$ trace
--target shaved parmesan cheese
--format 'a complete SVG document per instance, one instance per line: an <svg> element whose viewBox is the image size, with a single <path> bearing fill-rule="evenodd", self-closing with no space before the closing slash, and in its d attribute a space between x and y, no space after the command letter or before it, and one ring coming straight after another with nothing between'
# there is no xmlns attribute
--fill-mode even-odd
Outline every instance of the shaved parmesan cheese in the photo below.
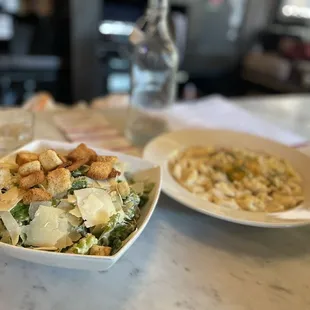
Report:
<svg viewBox="0 0 310 310"><path fill-rule="evenodd" d="M92 187L91 188L95 187L99 187L98 182L95 180L88 177L83 177L87 182L88 187Z"/></svg>
<svg viewBox="0 0 310 310"><path fill-rule="evenodd" d="M103 223L107 223L111 214L105 210L104 205L95 195L91 194L83 201L83 203L80 207L81 212L84 219L86 220L85 225L86 227L90 227Z"/></svg>
<svg viewBox="0 0 310 310"><path fill-rule="evenodd" d="M81 217L77 217L69 213L67 213L68 222L73 226L75 226L73 227L79 226L81 225L83 221Z"/></svg>
<svg viewBox="0 0 310 310"><path fill-rule="evenodd" d="M109 181L105 180L101 181L102 180L96 180L97 186L93 186L97 188L101 188L107 190L111 189L110 188L110 184Z"/></svg>
<svg viewBox="0 0 310 310"><path fill-rule="evenodd" d="M62 199L63 198L67 195L67 191L64 191L64 192L56 194L55 196L54 194L54 198L58 199Z"/></svg>
<svg viewBox="0 0 310 310"><path fill-rule="evenodd" d="M120 211L124 209L122 209L123 203L123 201L121 197L117 191L112 191L114 192L110 193L112 201L116 210L116 211Z"/></svg>
<svg viewBox="0 0 310 310"><path fill-rule="evenodd" d="M58 240L55 246L59 249L62 249L70 246L74 243L72 241L67 234L65 235Z"/></svg>
<svg viewBox="0 0 310 310"><path fill-rule="evenodd" d="M100 224L95 226L94 226L91 231L92 234L99 237L102 233L104 229L106 226L106 224Z"/></svg>
<svg viewBox="0 0 310 310"><path fill-rule="evenodd" d="M68 195L67 201L70 203L75 204L76 203L76 199L75 195Z"/></svg>
<svg viewBox="0 0 310 310"><path fill-rule="evenodd" d="M82 218L86 221L85 224L86 227L91 227L95 226L99 224L104 224L108 223L110 217L116 213L116 210L112 202L110 195L105 191L101 189L91 188L85 188L87 189L82 189L74 192L77 198L78 207L82 215Z"/></svg>
<svg viewBox="0 0 310 310"><path fill-rule="evenodd" d="M76 217L81 218L82 218L82 215L78 207L75 207L75 208L69 211L69 213Z"/></svg>
<svg viewBox="0 0 310 310"><path fill-rule="evenodd" d="M68 229L69 227L67 218L64 214L63 210L56 208L48 207L44 206L40 206L35 215L35 217L28 226L25 227L25 232L27 236L26 243L29 245L43 247L58 247L60 248L69 241L65 238L68 234Z"/></svg>
<svg viewBox="0 0 310 310"><path fill-rule="evenodd" d="M74 206L65 199L61 200L59 204L57 205L57 209L58 208L66 212L68 212L73 209L74 209Z"/></svg>
<svg viewBox="0 0 310 310"><path fill-rule="evenodd" d="M40 206L45 206L50 207L52 206L52 202L50 201L37 201L35 202L31 202L29 208L28 212L29 214L30 219L32 220L35 216L35 214Z"/></svg>
<svg viewBox="0 0 310 310"><path fill-rule="evenodd" d="M20 201L21 201L25 192L26 191L16 188L18 187L13 187L5 193L0 195L0 211L9 211Z"/></svg>
<svg viewBox="0 0 310 310"><path fill-rule="evenodd" d="M117 183L115 179L116 178L111 178L113 179L105 180L96 180L91 187L92 188L99 188L103 189L107 191L115 190L116 185Z"/></svg>
<svg viewBox="0 0 310 310"><path fill-rule="evenodd" d="M7 231L3 232L2 235L1 242L4 243L8 244L12 244L11 238L9 232Z"/></svg>
<svg viewBox="0 0 310 310"><path fill-rule="evenodd" d="M20 234L21 232L21 228L17 222L11 214L11 213L6 211L1 214L1 218L3 222L3 223L7 230L11 238L12 244L12 245L16 245L18 243Z"/></svg>
<svg viewBox="0 0 310 310"><path fill-rule="evenodd" d="M75 242L82 238L82 235L79 233L75 231L71 231L73 232L70 232L69 236L72 241Z"/></svg>

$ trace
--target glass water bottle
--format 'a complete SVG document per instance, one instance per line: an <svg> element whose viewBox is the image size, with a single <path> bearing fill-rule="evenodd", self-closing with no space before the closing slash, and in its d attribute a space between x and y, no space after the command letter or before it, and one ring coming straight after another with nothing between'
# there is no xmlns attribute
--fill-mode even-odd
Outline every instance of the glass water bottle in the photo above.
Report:
<svg viewBox="0 0 310 310"><path fill-rule="evenodd" d="M125 135L136 145L143 145L152 138L167 130L167 125L163 118L159 116L163 110L171 106L175 102L176 86L176 76L178 64L178 53L169 31L167 18L169 5L168 0L149 0L148 7L145 15L136 26L136 30L139 34L139 40L135 44L132 58L130 107L128 113Z"/></svg>

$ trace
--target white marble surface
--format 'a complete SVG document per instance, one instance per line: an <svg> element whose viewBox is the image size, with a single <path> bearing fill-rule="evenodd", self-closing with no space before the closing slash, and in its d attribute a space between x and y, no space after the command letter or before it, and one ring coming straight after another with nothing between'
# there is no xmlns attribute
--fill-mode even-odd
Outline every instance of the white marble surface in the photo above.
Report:
<svg viewBox="0 0 310 310"><path fill-rule="evenodd" d="M25 262L10 258L1 252L0 259L0 310L74 310L97 309L122 310L166 309L177 310L289 310L294 309L303 310L310 309L310 249L309 245L310 227L281 230L260 229L240 226L213 219L190 210L162 194L157 209L145 231L124 257L109 271L104 273L58 269ZM36 138L63 139L61 133L51 125L49 115L44 115L37 118L36 131ZM282 112L289 121L291 114ZM271 113L267 107L266 118ZM262 107L258 114L264 114ZM43 124L47 125L46 129L42 129ZM310 123L310 105L308 109Z"/></svg>
<svg viewBox="0 0 310 310"><path fill-rule="evenodd" d="M296 133L304 136L310 138L310 95L273 95L275 96L270 96L246 98L236 100L236 103L240 106L264 119L276 124L283 128L288 129Z"/></svg>

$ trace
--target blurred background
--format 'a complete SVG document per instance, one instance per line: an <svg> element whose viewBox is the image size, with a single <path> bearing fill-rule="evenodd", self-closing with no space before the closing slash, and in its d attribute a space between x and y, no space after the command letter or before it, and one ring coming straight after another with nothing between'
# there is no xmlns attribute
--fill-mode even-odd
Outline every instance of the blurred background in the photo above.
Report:
<svg viewBox="0 0 310 310"><path fill-rule="evenodd" d="M46 90L52 94L57 101L69 104L78 100L90 100L95 97L116 93L128 93L130 86L130 60L131 48L129 38L135 22L144 12L146 1L132 0L0 0L0 104L8 106L19 104L38 91ZM180 53L181 62L178 77L178 99L191 99L215 93L227 96L243 96L257 94L309 92L310 86L310 0L170 0L171 9L169 19L171 31Z"/></svg>

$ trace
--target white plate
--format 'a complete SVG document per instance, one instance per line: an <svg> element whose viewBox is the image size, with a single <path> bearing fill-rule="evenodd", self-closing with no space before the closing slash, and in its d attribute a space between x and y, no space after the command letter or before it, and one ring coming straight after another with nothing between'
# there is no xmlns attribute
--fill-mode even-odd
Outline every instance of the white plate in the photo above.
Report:
<svg viewBox="0 0 310 310"><path fill-rule="evenodd" d="M147 179L151 182L155 182L155 187L152 191L148 202L141 210L141 216L138 222L138 230L130 235L126 243L115 255L107 257L58 253L34 250L5 244L0 242L0 247L5 254L24 260L36 263L52 266L76 269L92 270L103 271L108 269L119 260L137 239L144 229L148 222L155 208L159 197L161 185L161 171L160 167L145 160L139 158L99 149L93 148L99 155L115 155L119 157L121 161L128 164L129 171L134 173L136 179ZM60 152L72 150L77 144L74 144L41 140L43 141L35 141L29 144L0 160L2 162L14 161L16 152L23 150L38 152L48 149L53 149Z"/></svg>
<svg viewBox="0 0 310 310"><path fill-rule="evenodd" d="M257 213L230 209L216 205L195 196L177 183L171 175L168 169L168 164L169 158L184 148L194 145L217 146L228 147L247 148L256 151L263 151L272 155L288 160L301 175L303 179L303 187L305 199L304 203L300 208L310 207L310 158L294 149L267 139L244 133L221 130L200 130L191 129L168 133L156 138L149 143L144 150L144 158L156 164L160 165L163 169L163 190L165 193L179 202L199 212L221 219L236 223L253 226L264 227L290 227L306 225L310 223L310 219L294 220L290 220L278 218L271 214L261 212Z"/></svg>

